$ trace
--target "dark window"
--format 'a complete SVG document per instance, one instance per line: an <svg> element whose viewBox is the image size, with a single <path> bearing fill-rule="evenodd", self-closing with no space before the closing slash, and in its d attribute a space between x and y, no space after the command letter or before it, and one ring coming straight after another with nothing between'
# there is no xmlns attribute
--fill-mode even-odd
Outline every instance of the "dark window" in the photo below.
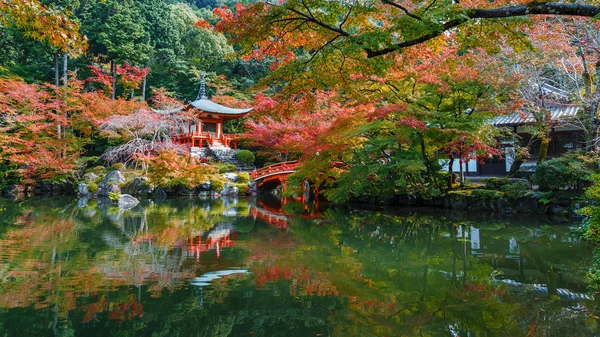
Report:
<svg viewBox="0 0 600 337"><path fill-rule="evenodd" d="M203 131L205 132L209 132L214 135L216 134L217 127L216 123L204 123L203 127Z"/></svg>

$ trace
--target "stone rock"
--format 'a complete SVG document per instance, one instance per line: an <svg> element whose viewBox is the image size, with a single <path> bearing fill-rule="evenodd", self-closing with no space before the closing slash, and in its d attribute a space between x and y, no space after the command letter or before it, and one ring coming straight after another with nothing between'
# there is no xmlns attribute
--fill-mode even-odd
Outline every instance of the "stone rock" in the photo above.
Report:
<svg viewBox="0 0 600 337"><path fill-rule="evenodd" d="M227 179L232 182L236 182L238 178L238 175L234 173L224 173L223 176Z"/></svg>
<svg viewBox="0 0 600 337"><path fill-rule="evenodd" d="M78 207L80 208L84 208L88 206L89 199L87 197L83 197L78 199Z"/></svg>
<svg viewBox="0 0 600 337"><path fill-rule="evenodd" d="M4 193L7 198L14 199L20 199L24 197L25 195L24 191L25 191L24 187L19 185L14 184L9 186L4 190Z"/></svg>
<svg viewBox="0 0 600 337"><path fill-rule="evenodd" d="M192 189L182 185L178 185L173 189L172 194L173 194L177 196L190 196L194 194Z"/></svg>
<svg viewBox="0 0 600 337"><path fill-rule="evenodd" d="M156 189L154 193L156 199L165 199L167 198L167 194L164 189L159 187L159 188Z"/></svg>
<svg viewBox="0 0 600 337"><path fill-rule="evenodd" d="M211 187L211 185L210 181L207 181L202 183L198 186L201 190L206 191L210 191Z"/></svg>
<svg viewBox="0 0 600 337"><path fill-rule="evenodd" d="M121 209L129 209L135 207L140 201L136 198L128 194L122 194L119 199L118 202L118 207Z"/></svg>
<svg viewBox="0 0 600 337"><path fill-rule="evenodd" d="M109 193L114 192L121 192L121 191L118 185L126 181L122 173L117 170L115 170L108 173L107 174L98 185L97 195L102 196L108 196Z"/></svg>
<svg viewBox="0 0 600 337"><path fill-rule="evenodd" d="M444 201L444 205L446 208L457 209L467 209L468 207L468 203L465 195L451 193L446 197Z"/></svg>
<svg viewBox="0 0 600 337"><path fill-rule="evenodd" d="M135 177L128 183L123 187L122 191L127 194L139 196L150 195L153 191L152 186L148 183L148 179L145 177Z"/></svg>
<svg viewBox="0 0 600 337"><path fill-rule="evenodd" d="M41 181L36 184L36 185L33 192L35 195L42 196L48 195L52 194L53 190L52 184L49 182L45 181Z"/></svg>
<svg viewBox="0 0 600 337"><path fill-rule="evenodd" d="M87 182L92 182L96 181L99 177L99 176L92 172L91 172L84 174L83 179Z"/></svg>
<svg viewBox="0 0 600 337"><path fill-rule="evenodd" d="M109 184L107 191L107 195L111 193L121 193L121 190L118 185L114 184L110 185Z"/></svg>
<svg viewBox="0 0 600 337"><path fill-rule="evenodd" d="M82 196L85 196L89 194L88 185L84 183L80 183L78 186L78 194Z"/></svg>
<svg viewBox="0 0 600 337"><path fill-rule="evenodd" d="M206 199L210 197L210 192L207 191L203 191L198 194L198 196L199 198Z"/></svg>
<svg viewBox="0 0 600 337"><path fill-rule="evenodd" d="M253 181L249 182L248 183L248 192L251 194L256 194L257 192L257 183Z"/></svg>
<svg viewBox="0 0 600 337"><path fill-rule="evenodd" d="M564 212L567 211L565 208L559 205L554 205L549 209L549 213L553 215L564 215Z"/></svg>
<svg viewBox="0 0 600 337"><path fill-rule="evenodd" d="M104 178L102 179L101 183L110 184L120 184L124 182L125 182L125 178L121 172L117 170L113 170L113 171L108 172Z"/></svg>

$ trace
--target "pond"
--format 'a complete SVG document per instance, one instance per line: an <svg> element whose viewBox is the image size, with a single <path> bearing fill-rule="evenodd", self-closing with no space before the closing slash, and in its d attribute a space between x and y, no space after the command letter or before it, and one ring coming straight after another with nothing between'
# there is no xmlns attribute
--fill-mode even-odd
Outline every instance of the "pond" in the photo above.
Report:
<svg viewBox="0 0 600 337"><path fill-rule="evenodd" d="M0 336L446 336L591 336L599 333L596 303L585 282L585 274L592 263L592 248L569 235L569 223L544 218L490 214L465 214L433 209L362 209L358 207L325 208L321 205L265 199L230 199L214 201L191 199L146 200L134 208L124 211L91 201L44 199L15 202L0 200Z"/></svg>

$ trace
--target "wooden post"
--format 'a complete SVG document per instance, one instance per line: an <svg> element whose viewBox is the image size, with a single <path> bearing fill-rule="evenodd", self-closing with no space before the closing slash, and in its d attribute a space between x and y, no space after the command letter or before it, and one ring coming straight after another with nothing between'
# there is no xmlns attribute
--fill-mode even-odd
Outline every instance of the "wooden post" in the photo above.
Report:
<svg viewBox="0 0 600 337"><path fill-rule="evenodd" d="M199 135L199 125L197 121L196 124L196 135Z"/></svg>

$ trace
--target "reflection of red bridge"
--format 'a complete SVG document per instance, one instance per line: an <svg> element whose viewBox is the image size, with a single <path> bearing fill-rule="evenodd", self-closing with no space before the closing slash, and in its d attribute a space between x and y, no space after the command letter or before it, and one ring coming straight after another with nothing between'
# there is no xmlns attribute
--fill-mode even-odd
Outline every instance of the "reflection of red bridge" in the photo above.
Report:
<svg viewBox="0 0 600 337"><path fill-rule="evenodd" d="M291 215L286 213L282 207L278 208L266 205L265 203L259 200L257 205L253 205L250 211L250 215L255 219L258 219L270 225L272 225L280 229L286 229L289 221L290 223L294 217L299 217L303 219L319 219L323 218L323 214L319 211L319 205L318 200L315 204L315 210L311 212L308 207L308 205L303 203L305 211L309 213L304 213ZM289 200L287 197L282 200L282 204L287 204ZM298 201L303 199L297 198Z"/></svg>
<svg viewBox="0 0 600 337"><path fill-rule="evenodd" d="M283 211L278 210L274 212L268 210L264 208L252 207L250 211L250 215L255 219L258 219L266 223L274 226L280 229L286 229L288 223L291 219L282 212Z"/></svg>
<svg viewBox="0 0 600 337"><path fill-rule="evenodd" d="M275 182L279 184L281 183L285 183L289 175L295 172L296 167L300 165L298 161L288 161L274 164L255 170L251 174L251 178L256 181L257 187L261 187L263 184Z"/></svg>

